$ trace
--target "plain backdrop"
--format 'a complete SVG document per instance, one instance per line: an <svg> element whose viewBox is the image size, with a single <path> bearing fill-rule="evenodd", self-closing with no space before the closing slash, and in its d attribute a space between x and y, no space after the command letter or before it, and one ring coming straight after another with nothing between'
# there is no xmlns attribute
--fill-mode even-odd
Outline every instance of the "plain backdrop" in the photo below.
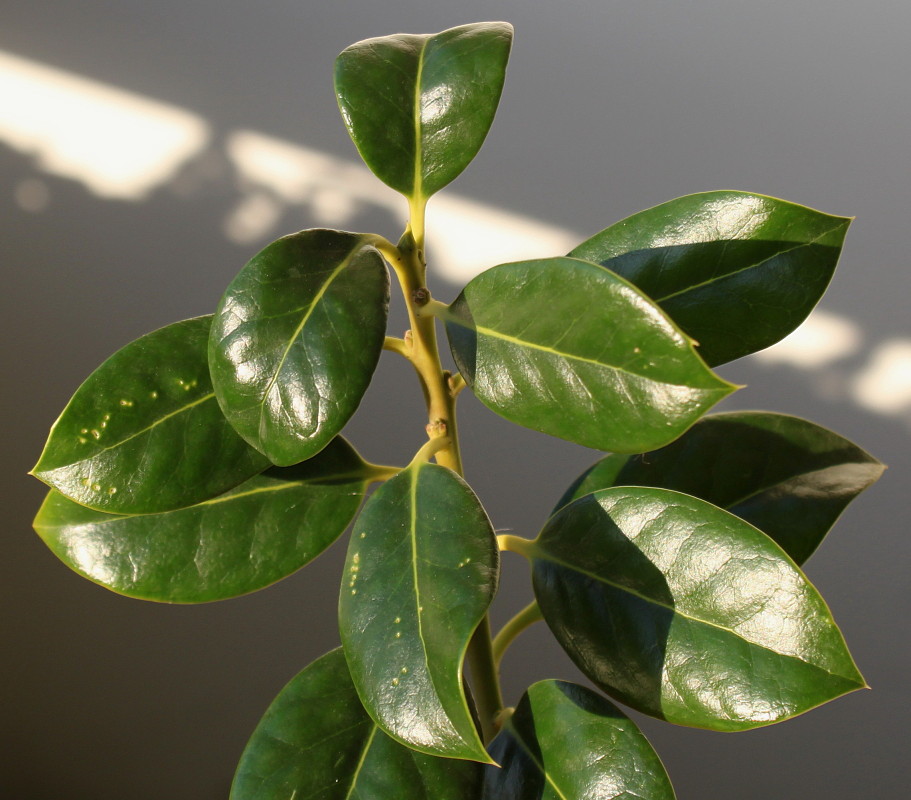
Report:
<svg viewBox="0 0 911 800"><path fill-rule="evenodd" d="M628 214L683 194L721 188L752 190L856 218L823 310L851 323L858 347L824 364L804 367L745 358L720 370L727 379L748 385L725 408L764 408L806 416L849 437L891 466L884 478L849 509L806 570L828 601L872 690L855 693L795 720L745 734L715 734L636 718L662 757L681 800L906 797L909 633L907 502L911 409L906 403L857 403L857 380L882 351L911 341L908 310L909 100L911 6L898 0L838 4L816 0L637 0L407 2L403 0L239 3L232 0L56 0L3 6L0 50L185 109L206 121L212 136L204 154L142 200L105 199L79 181L49 174L39 155L0 139L0 294L4 543L0 569L2 657L0 661L0 797L18 800L212 800L224 799L246 739L272 698L298 670L338 643L335 609L344 542L286 581L246 598L190 608L127 600L83 580L58 563L29 527L45 489L25 474L37 459L48 429L78 384L109 354L137 336L171 321L211 312L225 286L247 259L273 237L317 223L307 203L281 205L268 234L240 244L225 236L225 222L245 190L224 152L235 131L255 131L354 163L357 157L337 113L331 79L334 55L357 39L400 31L430 32L481 19L506 19L516 26L516 39L501 107L484 149L451 190L461 196L587 236ZM498 529L533 536L568 483L599 454L511 426L467 396L460 403L467 475ZM371 461L404 463L422 441L422 411L412 374L387 353L361 411L345 433ZM531 681L550 676L582 680L540 625L512 648L503 669L511 703ZM508 553L494 619L500 623L530 598L526 565ZM401 232L403 215L367 203L351 223L393 238ZM450 301L458 288L437 280L434 294ZM0 97L3 118L24 111ZM393 316L391 333L402 326L400 308Z"/></svg>

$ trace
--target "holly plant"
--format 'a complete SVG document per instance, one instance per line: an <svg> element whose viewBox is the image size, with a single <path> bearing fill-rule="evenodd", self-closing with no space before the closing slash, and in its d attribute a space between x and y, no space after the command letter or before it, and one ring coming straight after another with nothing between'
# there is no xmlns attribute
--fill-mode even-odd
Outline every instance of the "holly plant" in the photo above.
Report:
<svg viewBox="0 0 911 800"><path fill-rule="evenodd" d="M785 720L866 685L826 604L800 568L850 501L880 476L883 466L859 447L810 421L770 412L706 413L736 388L711 369L766 347L795 329L816 305L832 275L850 220L750 192L716 191L681 197L615 223L564 255L496 265L471 280L450 304L432 298L425 284L425 205L468 166L489 131L501 93L512 37L511 25L488 21L428 35L397 35L356 42L335 61L335 88L343 120L361 156L378 178L408 199L409 219L397 244L379 235L314 228L283 236L253 257L229 284L213 315L177 322L126 345L89 376L58 418L33 474L52 487L34 526L51 550L76 572L117 593L164 603L202 603L258 591L301 568L351 528L339 599L340 647L307 666L279 694L248 741L233 782L232 800L475 800L671 798L675 795L657 754L616 702L673 724L736 732ZM566 488L535 539L497 534L463 474L454 409L466 386L493 412L520 425L604 452L600 460ZM384 348L411 362L427 405L426 440L405 467L369 464L341 434L365 393ZM503 702L498 665L514 637L540 619L596 689L554 679L532 684L513 708ZM496 593L503 549L524 556L531 568L534 600L493 637L487 611ZM402 338L386 335L390 266L404 297L411 326ZM443 370L436 337L444 329L457 371Z"/></svg>

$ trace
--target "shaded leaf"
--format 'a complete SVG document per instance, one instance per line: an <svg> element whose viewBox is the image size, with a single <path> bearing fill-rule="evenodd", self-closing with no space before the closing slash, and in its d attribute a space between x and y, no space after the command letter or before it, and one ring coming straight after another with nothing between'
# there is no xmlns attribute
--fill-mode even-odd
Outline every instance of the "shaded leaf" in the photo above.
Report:
<svg viewBox="0 0 911 800"><path fill-rule="evenodd" d="M153 513L190 505L219 495L268 467L269 461L240 438L224 418L214 397L206 356L206 344L212 316L205 316L172 324L137 339L111 356L81 385L55 423L33 474L57 491L80 504L111 513Z"/></svg>
<svg viewBox="0 0 911 800"><path fill-rule="evenodd" d="M493 120L502 90L512 38L512 26L503 22L484 22L462 26L431 35L402 34L365 40L351 45L336 58L335 89L342 116L359 153L373 172L391 188L421 203L459 175L479 151Z"/></svg>
<svg viewBox="0 0 911 800"><path fill-rule="evenodd" d="M478 794L481 767L475 763L427 756L397 743L380 731L363 709L349 677L342 649L336 649L311 664L295 677L274 700L248 742L238 766L230 796L231 800L283 800L318 797L322 800L475 800Z"/></svg>
<svg viewBox="0 0 911 800"><path fill-rule="evenodd" d="M619 487L596 491L568 505L551 518L529 548L536 596L545 620L564 649L586 675L609 694L640 711L678 724L721 730L743 730L786 719L865 685L823 600L804 575L770 538L730 513L688 495L657 488Z"/></svg>
<svg viewBox="0 0 911 800"><path fill-rule="evenodd" d="M338 438L313 459L292 467L270 469L217 498L189 507L159 514L126 516L108 514L85 508L52 491L44 502L34 522L35 529L52 551L77 573L120 594L143 599L177 603L196 603L223 599L259 590L286 576L308 563L339 537L357 512L370 476L368 467L345 441Z"/></svg>
<svg viewBox="0 0 911 800"><path fill-rule="evenodd" d="M290 465L314 456L340 431L357 408L369 384L383 346L389 297L389 280L384 261L363 235L315 228L287 236L268 245L247 264L227 288L213 320L209 348L209 359L216 395L224 413L236 430L275 464Z"/></svg>
<svg viewBox="0 0 911 800"><path fill-rule="evenodd" d="M672 441L713 405L735 389L706 368L689 341L652 302L624 280L595 264L571 258L553 258L499 265L474 278L449 308L444 320L453 355L463 377L484 404L507 419L530 428L594 448L619 452L642 452Z"/></svg>
<svg viewBox="0 0 911 800"><path fill-rule="evenodd" d="M533 684L523 696L515 711L490 747L491 755L503 768L486 767L482 800L610 800L617 798L646 798L650 800L674 800L675 795L666 772L658 756L634 723L608 700L581 686L561 681L549 680Z"/></svg>
<svg viewBox="0 0 911 800"><path fill-rule="evenodd" d="M656 301L684 331L698 341L700 354L709 365L718 365L770 346L791 332L804 320L822 296L834 271L851 218L832 216L782 200L744 192L718 191L684 196L639 213L616 223L575 248L569 255L597 262L629 280Z"/></svg>
<svg viewBox="0 0 911 800"><path fill-rule="evenodd" d="M454 472L437 465L416 462L380 487L367 501L353 528L339 604L340 632L352 677L366 710L388 734L416 749L433 754L484 761L489 760L476 731L462 684L462 663L472 634L483 618L496 591L499 563L494 533L480 503L467 485Z"/></svg>
<svg viewBox="0 0 911 800"><path fill-rule="evenodd" d="M811 422L783 414L744 411L716 414L703 418L678 440L662 449L634 456L609 455L588 469L570 487L558 503L554 511L591 492L613 486L655 486L693 495L732 512L772 537L798 565L808 560L847 505L881 476L885 466L869 454L841 436Z"/></svg>

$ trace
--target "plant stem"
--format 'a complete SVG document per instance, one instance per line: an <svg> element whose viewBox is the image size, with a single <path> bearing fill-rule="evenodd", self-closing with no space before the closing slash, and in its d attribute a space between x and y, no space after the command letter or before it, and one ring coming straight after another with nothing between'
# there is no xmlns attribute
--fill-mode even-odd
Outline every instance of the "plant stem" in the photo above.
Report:
<svg viewBox="0 0 911 800"><path fill-rule="evenodd" d="M472 678L473 695L480 719L482 738L486 745L498 732L497 720L503 707L503 701L499 681L499 672L494 656L489 615L485 615L470 641L467 653L467 660Z"/></svg>
<svg viewBox="0 0 911 800"><path fill-rule="evenodd" d="M492 647L492 653L495 663L498 667L506 651L512 642L526 629L536 622L543 619L541 611L536 601L532 602L519 612L504 625L493 640Z"/></svg>
<svg viewBox="0 0 911 800"><path fill-rule="evenodd" d="M455 401L462 382L453 379L448 371L443 370L437 342L435 317L420 311L430 298L425 286L426 268L424 257L423 226L424 212L423 203L412 203L410 224L397 247L380 237L375 237L373 243L394 269L403 292L411 326L410 347L407 336L403 347L387 340L387 347L406 355L418 374L427 405L428 416L427 433L430 440L447 439L446 443L424 445L421 452L432 452L437 462L463 477L463 471L456 425ZM484 741L489 742L497 732L496 721L503 707L498 670L493 655L493 647L489 617L485 615L472 637L465 657L471 673L474 696Z"/></svg>

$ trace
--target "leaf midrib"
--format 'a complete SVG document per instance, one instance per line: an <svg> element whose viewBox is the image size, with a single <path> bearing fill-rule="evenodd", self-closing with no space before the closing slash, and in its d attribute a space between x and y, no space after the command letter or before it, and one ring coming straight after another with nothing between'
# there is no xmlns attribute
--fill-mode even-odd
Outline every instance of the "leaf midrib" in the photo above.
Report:
<svg viewBox="0 0 911 800"><path fill-rule="evenodd" d="M537 759L533 752L524 739L522 735L510 719L506 725L506 729L513 735L513 739L538 769L540 773L557 794L560 800L569 800L568 796L564 794L560 787L556 783L545 768L543 764Z"/></svg>
<svg viewBox="0 0 911 800"><path fill-rule="evenodd" d="M683 386L705 392L713 393L723 391L725 386L706 387L675 383L656 379L617 365L561 351L549 346L540 344L502 333L481 325L470 326L464 324L455 317L451 317L446 321L455 323L468 330L474 330L478 333L523 347L548 353L558 358L591 364L601 368L612 370L634 378L650 382L657 385L674 386Z"/></svg>
<svg viewBox="0 0 911 800"><path fill-rule="evenodd" d="M77 524L82 525L88 524L94 527L142 517L157 517L189 511L196 508L230 502L258 494L279 492L311 486L321 486L326 485L307 480L301 480L278 485L259 487L242 492L221 496L180 508L151 514L122 514L103 512L97 512L105 517L99 520ZM62 523L53 525L43 525L42 527L49 530L61 530L71 527L73 523ZM358 477L357 474L352 473L351 477ZM64 499L69 499L61 494Z"/></svg>
<svg viewBox="0 0 911 800"><path fill-rule="evenodd" d="M265 409L265 403L271 391L278 379L288 358L290 351L317 307L334 281L350 264L359 249L359 241L354 244L349 252L323 283L311 302L294 332L289 338L287 344L268 384L264 390L261 398L258 403L262 414Z"/></svg>
<svg viewBox="0 0 911 800"><path fill-rule="evenodd" d="M424 64L424 56L428 44L432 37L426 37L422 43L417 60L413 106L413 118L415 145L412 192L415 200L422 196L423 188L423 171L422 108L422 80Z"/></svg>
<svg viewBox="0 0 911 800"><path fill-rule="evenodd" d="M48 473L58 469L65 468L80 463L93 460L106 452L119 447L136 438L150 431L160 424L173 417L214 398L214 392L210 392L187 404L158 418L149 425L110 445L100 448L83 458L43 470L35 471Z"/></svg>
<svg viewBox="0 0 911 800"><path fill-rule="evenodd" d="M756 269L773 260L801 248L812 246L836 230L848 224L842 220L812 239L804 242L797 242L793 246L780 250L764 259L721 275L717 275L697 283L692 284L681 289L659 298L654 298L655 302L659 304L676 297L750 270ZM744 240L729 239L730 240L720 240L726 242ZM622 254L613 258L619 258L627 254Z"/></svg>
<svg viewBox="0 0 911 800"><path fill-rule="evenodd" d="M360 758L352 776L349 789L345 796L345 800L350 800L356 787L359 776L362 770L374 738L378 730L378 726L374 723L371 731L362 749Z"/></svg>

